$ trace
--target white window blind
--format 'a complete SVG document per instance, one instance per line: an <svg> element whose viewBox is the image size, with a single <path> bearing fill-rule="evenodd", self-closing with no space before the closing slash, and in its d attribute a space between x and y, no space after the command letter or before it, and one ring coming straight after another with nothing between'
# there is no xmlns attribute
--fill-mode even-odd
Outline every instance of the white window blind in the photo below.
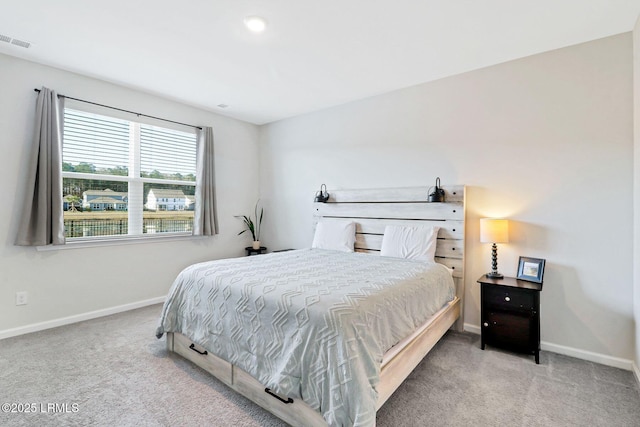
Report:
<svg viewBox="0 0 640 427"><path fill-rule="evenodd" d="M121 175L126 171L129 159L130 122L124 120L65 108L63 148L63 163L67 163L67 170L73 165L72 171L87 173L93 173L114 174ZM75 169L80 165L80 170Z"/></svg>
<svg viewBox="0 0 640 427"><path fill-rule="evenodd" d="M140 125L141 173L148 176L159 172L167 178L182 180L195 181L196 165L196 146L193 134L149 125Z"/></svg>

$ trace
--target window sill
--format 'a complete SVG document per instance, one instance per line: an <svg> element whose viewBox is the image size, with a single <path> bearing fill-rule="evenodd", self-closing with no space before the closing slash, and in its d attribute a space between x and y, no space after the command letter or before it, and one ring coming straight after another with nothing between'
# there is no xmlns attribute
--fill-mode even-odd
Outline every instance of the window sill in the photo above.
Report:
<svg viewBox="0 0 640 427"><path fill-rule="evenodd" d="M175 233L173 234L167 234L152 236L147 235L143 236L129 236L123 237L119 236L98 238L82 238L68 239L64 245L56 245L36 246L37 251L50 251L96 247L115 246L161 242L174 241L195 240L205 238L210 236L195 236L191 234Z"/></svg>

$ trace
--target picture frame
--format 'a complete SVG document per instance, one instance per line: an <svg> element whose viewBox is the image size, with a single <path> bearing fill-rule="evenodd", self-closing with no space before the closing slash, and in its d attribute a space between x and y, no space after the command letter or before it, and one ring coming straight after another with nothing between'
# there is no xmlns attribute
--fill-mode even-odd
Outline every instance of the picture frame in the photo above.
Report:
<svg viewBox="0 0 640 427"><path fill-rule="evenodd" d="M543 279L545 263L545 259L542 259L520 256L519 259L519 263L517 273L517 279L541 284L543 283Z"/></svg>

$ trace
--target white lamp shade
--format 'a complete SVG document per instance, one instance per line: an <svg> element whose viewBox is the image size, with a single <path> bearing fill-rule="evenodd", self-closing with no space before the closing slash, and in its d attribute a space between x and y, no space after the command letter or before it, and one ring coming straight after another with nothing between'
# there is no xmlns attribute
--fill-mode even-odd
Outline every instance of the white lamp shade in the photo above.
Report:
<svg viewBox="0 0 640 427"><path fill-rule="evenodd" d="M480 220L480 241L483 243L506 243L509 241L508 224L508 220L502 219L485 218Z"/></svg>

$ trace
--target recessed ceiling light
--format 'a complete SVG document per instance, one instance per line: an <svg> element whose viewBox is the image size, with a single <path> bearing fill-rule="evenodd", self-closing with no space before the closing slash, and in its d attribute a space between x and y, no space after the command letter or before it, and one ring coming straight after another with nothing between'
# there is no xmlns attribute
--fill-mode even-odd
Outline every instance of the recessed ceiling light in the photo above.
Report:
<svg viewBox="0 0 640 427"><path fill-rule="evenodd" d="M258 33L264 31L267 25L267 21L263 18L258 16L248 16L244 18L244 24L250 31Z"/></svg>

